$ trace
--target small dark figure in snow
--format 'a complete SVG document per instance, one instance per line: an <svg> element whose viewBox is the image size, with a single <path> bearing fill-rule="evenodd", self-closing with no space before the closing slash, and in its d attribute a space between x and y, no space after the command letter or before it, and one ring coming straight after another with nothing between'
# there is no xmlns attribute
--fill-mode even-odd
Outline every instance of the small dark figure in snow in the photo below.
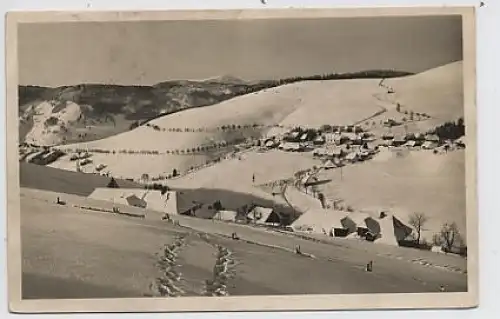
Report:
<svg viewBox="0 0 500 319"><path fill-rule="evenodd" d="M300 245L297 245L295 248L295 249L296 254L300 254L298 255L302 254Z"/></svg>
<svg viewBox="0 0 500 319"><path fill-rule="evenodd" d="M232 239L235 240L239 240L239 238L236 232L233 232L232 235Z"/></svg>
<svg viewBox="0 0 500 319"><path fill-rule="evenodd" d="M169 214L168 213L164 213L166 214L162 217L162 220L165 220L170 221L171 219Z"/></svg>
<svg viewBox="0 0 500 319"><path fill-rule="evenodd" d="M366 271L368 272L372 272L373 268L373 261L370 261L366 266Z"/></svg>
<svg viewBox="0 0 500 319"><path fill-rule="evenodd" d="M253 174L252 179L253 183L255 183L255 174Z"/></svg>
<svg viewBox="0 0 500 319"><path fill-rule="evenodd" d="M57 199L56 204L61 205L66 205L66 202L63 201L62 202L58 196Z"/></svg>
<svg viewBox="0 0 500 319"><path fill-rule="evenodd" d="M441 292L445 292L445 288L442 284L440 287L440 290Z"/></svg>

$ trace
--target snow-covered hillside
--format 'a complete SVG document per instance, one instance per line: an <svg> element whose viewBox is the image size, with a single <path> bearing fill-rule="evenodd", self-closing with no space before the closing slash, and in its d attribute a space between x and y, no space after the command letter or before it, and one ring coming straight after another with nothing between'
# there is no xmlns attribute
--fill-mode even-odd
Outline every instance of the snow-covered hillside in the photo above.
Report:
<svg viewBox="0 0 500 319"><path fill-rule="evenodd" d="M33 105L26 110L22 116L24 120L31 118L33 124L31 128L25 136L25 142L31 144L46 146L58 145L64 142L69 131L68 129L73 123L78 121L82 113L80 105L70 101L66 102L45 101L34 105Z"/></svg>
<svg viewBox="0 0 500 319"><path fill-rule="evenodd" d="M233 140L259 136L269 133L273 134L284 128L298 125L309 126L319 126L323 124L346 125L358 122L369 121L393 115L404 117L403 113L396 113L396 102L381 101L380 97L405 100L407 96L410 102L401 104L405 107L418 109L430 104L434 105L439 104L443 110L438 112L441 122L444 115L451 120L463 114L460 97L461 83L460 75L461 63L455 63L420 74L391 80L394 87L401 86L401 90L390 95L377 79L314 81L298 82L237 97L206 108L195 108L161 117L150 122L148 126L144 126L104 139L89 142L67 145L62 148L71 152L85 149L94 150L93 161L86 169L93 172L93 165L105 165L107 171L118 176L137 178L144 174L155 176L170 174L173 169L184 170L204 164L216 150L211 145L223 145ZM52 164L53 167L75 170L76 166L67 156ZM414 124L410 121L406 127L426 125L432 124ZM433 73L438 80L433 81Z"/></svg>

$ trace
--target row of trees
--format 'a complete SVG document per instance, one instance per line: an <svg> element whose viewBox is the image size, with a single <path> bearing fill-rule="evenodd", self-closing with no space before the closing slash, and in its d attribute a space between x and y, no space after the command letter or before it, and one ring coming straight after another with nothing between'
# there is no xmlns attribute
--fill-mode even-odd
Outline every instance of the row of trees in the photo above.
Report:
<svg viewBox="0 0 500 319"><path fill-rule="evenodd" d="M360 133L364 132L363 128L361 126L355 125L334 125L326 124L321 126L318 130L319 133Z"/></svg>
<svg viewBox="0 0 500 319"><path fill-rule="evenodd" d="M411 75L413 73L390 70L369 70L367 71L356 72L342 73L328 73L309 76L303 76L291 77L270 82L269 85L277 86L282 85L303 81L311 81L334 80L350 79L361 78L375 78L373 79L386 78L399 77Z"/></svg>
<svg viewBox="0 0 500 319"><path fill-rule="evenodd" d="M216 157L218 158L211 159L207 159L204 164L196 166L192 166L184 173L189 173L204 167L218 163L222 161L222 157ZM178 176L180 176L180 172L176 169L173 169L173 173L165 175L161 175L154 177L151 178L152 181L157 181L169 179L174 178Z"/></svg>
<svg viewBox="0 0 500 319"><path fill-rule="evenodd" d="M118 150L110 150L95 148L85 149L86 152L94 153L109 154L131 154L154 155L162 155L167 154L178 155L191 154L202 153L240 144L247 140L243 138L239 138L233 140L229 142L225 142L225 141L208 145L203 145L191 148L181 149L166 150L163 152L156 150L124 150L126 149ZM67 150L70 152L73 150L69 149Z"/></svg>
<svg viewBox="0 0 500 319"><path fill-rule="evenodd" d="M413 121L415 117L424 118L428 119L432 117L426 113L423 113L405 110L403 112L401 109L402 105L398 103L396 107L396 110L398 113L402 113L406 115L409 115L409 119L412 121Z"/></svg>
<svg viewBox="0 0 500 319"><path fill-rule="evenodd" d="M256 123L250 124L230 124L214 127L213 128L205 127L192 128L188 127L181 128L179 127L170 127L166 128L153 124L148 123L144 126L150 127L157 131L170 132L214 132L221 131L225 132L230 131L235 131L244 129L248 130L251 129L255 130L265 128L284 127L278 124L260 124ZM130 125L130 130L137 128L141 124L137 121Z"/></svg>
<svg viewBox="0 0 500 319"><path fill-rule="evenodd" d="M167 186L162 184L156 183L152 183L154 184L149 184L144 186L145 189L150 190L157 190L161 191L161 195L163 195L169 191L171 189Z"/></svg>
<svg viewBox="0 0 500 319"><path fill-rule="evenodd" d="M456 223L453 222L449 223L444 223L441 228L440 232L433 235L432 242L433 245L442 247L445 252L451 252L456 246L462 247L462 239ZM414 227L416 233L414 236L415 244L418 246L422 245L426 246L428 245L426 242L422 243L421 235L426 223L430 220L425 214L416 212L411 215L408 221L410 225Z"/></svg>
<svg viewBox="0 0 500 319"><path fill-rule="evenodd" d="M162 184L156 183L152 183L154 184L148 184L144 186L145 189L150 190L160 190L162 195L163 195L168 191L171 189L167 186ZM116 181L112 176L111 178L108 184L107 183L107 188L120 188L120 187ZM177 174L175 169L174 168L174 173L176 173Z"/></svg>
<svg viewBox="0 0 500 319"><path fill-rule="evenodd" d="M465 127L464 120L461 116L458 120L454 121L447 122L442 125L437 127L429 133L435 134L442 140L454 140L459 138L465 135Z"/></svg>
<svg viewBox="0 0 500 319"><path fill-rule="evenodd" d="M161 175L153 177L148 176L147 178L143 178L145 177L143 176L148 174L143 174L142 180L146 180L157 181L170 179L181 175L179 171L180 170L174 169L173 170L171 174ZM204 167L218 163L222 162L222 157L219 157L211 159L207 159L204 164L196 166L191 166L184 174L189 173L201 168Z"/></svg>

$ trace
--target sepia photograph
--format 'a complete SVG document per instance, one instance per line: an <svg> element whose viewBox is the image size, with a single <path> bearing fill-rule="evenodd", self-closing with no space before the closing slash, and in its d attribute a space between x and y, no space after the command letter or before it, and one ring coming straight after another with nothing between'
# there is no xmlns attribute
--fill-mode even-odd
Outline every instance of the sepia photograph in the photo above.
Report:
<svg viewBox="0 0 500 319"><path fill-rule="evenodd" d="M9 300L12 312L304 310L391 308L471 307L477 304L477 259L475 53L474 8L446 8L310 9L167 12L10 13L7 17L7 109Z"/></svg>

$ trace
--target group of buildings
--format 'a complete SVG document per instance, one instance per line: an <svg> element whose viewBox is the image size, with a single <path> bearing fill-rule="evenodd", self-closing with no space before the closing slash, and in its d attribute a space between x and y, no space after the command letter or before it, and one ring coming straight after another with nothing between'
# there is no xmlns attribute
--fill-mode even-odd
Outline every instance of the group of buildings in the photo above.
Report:
<svg viewBox="0 0 500 319"><path fill-rule="evenodd" d="M128 206L144 209L146 218L160 219L167 214L171 217L178 215L182 215L228 222L265 226L283 226L283 214L270 207L265 207L257 205L251 205L242 210L217 207L216 203L199 203L183 196L182 192L170 191L163 193L153 190L110 188L98 188L88 197L92 199L111 202L115 205ZM405 225L394 216L383 213L376 215L359 212L351 212L326 209L310 209L285 228L291 231L327 235L331 237L359 237L372 241L378 241L387 244L397 245L412 232L411 228Z"/></svg>
<svg viewBox="0 0 500 319"><path fill-rule="evenodd" d="M347 127L343 130L333 130L326 131L319 129L303 129L297 128L280 136L275 136L266 138L261 141L261 147L267 149L277 149L287 152L311 152L314 156L334 161L341 159L348 162L362 161L368 159L379 151L379 147L404 147L412 149L417 149L432 150L440 147L446 150L456 147L458 148L465 147L465 143L463 139L455 141L442 141L437 134L410 133L402 134L394 134L390 132L377 136L358 127L357 126Z"/></svg>

